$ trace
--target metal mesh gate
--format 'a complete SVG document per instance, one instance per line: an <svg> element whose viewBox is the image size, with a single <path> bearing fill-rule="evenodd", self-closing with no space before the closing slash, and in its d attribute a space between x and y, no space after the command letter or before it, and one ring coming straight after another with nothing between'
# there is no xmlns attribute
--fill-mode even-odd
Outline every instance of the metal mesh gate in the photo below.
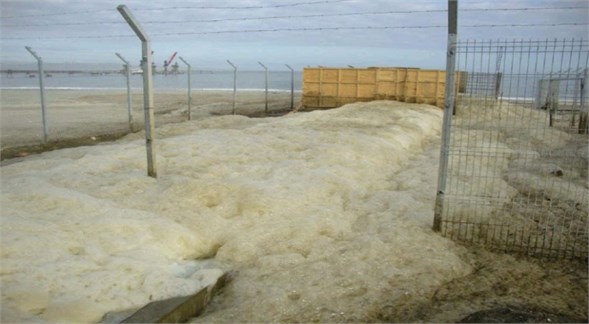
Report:
<svg viewBox="0 0 589 324"><path fill-rule="evenodd" d="M463 84L457 87L454 115L451 124L447 172L439 174L447 179L441 207L441 233L457 241L480 243L499 250L519 252L531 255L560 258L588 258L588 211L589 189L588 179L587 90L589 43L582 40L547 40L543 41L518 41L458 42L456 72Z"/></svg>

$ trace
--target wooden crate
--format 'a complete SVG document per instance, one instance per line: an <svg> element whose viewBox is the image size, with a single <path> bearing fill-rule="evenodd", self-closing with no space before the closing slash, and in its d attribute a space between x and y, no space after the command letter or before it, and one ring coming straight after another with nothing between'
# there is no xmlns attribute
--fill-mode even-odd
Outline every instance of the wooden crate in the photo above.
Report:
<svg viewBox="0 0 589 324"><path fill-rule="evenodd" d="M303 108L333 108L352 102L378 100L395 100L404 102L429 104L444 108L445 81L446 74L444 70L427 70L412 68L369 68L365 69L347 68L304 68L303 73Z"/></svg>
<svg viewBox="0 0 589 324"><path fill-rule="evenodd" d="M315 69L305 68L303 74L303 107L328 108L338 107L344 104L359 101L368 101L375 99L375 86L377 78L377 70L369 69L357 69L319 68Z"/></svg>

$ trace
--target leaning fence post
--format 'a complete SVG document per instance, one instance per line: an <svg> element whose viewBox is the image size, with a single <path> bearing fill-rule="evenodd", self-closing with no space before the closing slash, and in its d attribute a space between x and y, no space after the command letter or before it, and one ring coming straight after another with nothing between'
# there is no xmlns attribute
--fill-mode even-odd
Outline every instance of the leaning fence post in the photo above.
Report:
<svg viewBox="0 0 589 324"><path fill-rule="evenodd" d="M268 68L262 63L258 61L259 65L263 67L265 70L265 112L267 115L268 111Z"/></svg>
<svg viewBox="0 0 589 324"><path fill-rule="evenodd" d="M142 60L144 103L145 127L145 131L147 158L148 175L157 179L156 155L154 143L154 119L153 96L152 65L152 59L151 42L149 37L138 22L125 5L119 5L117 9L142 42Z"/></svg>
<svg viewBox="0 0 589 324"><path fill-rule="evenodd" d="M126 72L127 97L128 109L128 118L129 128L132 133L133 131L133 127L132 106L132 98L130 80L131 73L130 70L130 64L121 54L117 53L115 53L116 56L123 61L125 65L124 65Z"/></svg>
<svg viewBox="0 0 589 324"><path fill-rule="evenodd" d="M290 109L293 110L294 108L294 69L292 68L287 64L284 65L291 71L291 94Z"/></svg>
<svg viewBox="0 0 589 324"><path fill-rule="evenodd" d="M179 59L184 63L187 65L187 77L188 105L188 120L192 120L191 109L191 102L192 98L191 91L191 65L180 56Z"/></svg>
<svg viewBox="0 0 589 324"><path fill-rule="evenodd" d="M42 114L42 118L44 139L44 143L47 143L48 139L48 128L46 115L45 94L44 81L44 77L43 62L41 57L37 55L35 51L33 51L31 47L25 45L25 49L37 60L38 64L39 81L40 91L40 95Z"/></svg>
<svg viewBox="0 0 589 324"><path fill-rule="evenodd" d="M227 60L226 60L228 64L229 64L233 67L234 71L233 88L233 97L232 110L232 114L235 115L236 107L236 99L237 81L237 68L231 61Z"/></svg>
<svg viewBox="0 0 589 324"><path fill-rule="evenodd" d="M434 212L434 218L433 231L441 231L441 221L447 177L449 154L450 134L452 118L454 107L455 72L456 58L457 28L457 14L458 0L448 0L448 34L447 51L446 74L445 97L445 101L440 158L437 191Z"/></svg>

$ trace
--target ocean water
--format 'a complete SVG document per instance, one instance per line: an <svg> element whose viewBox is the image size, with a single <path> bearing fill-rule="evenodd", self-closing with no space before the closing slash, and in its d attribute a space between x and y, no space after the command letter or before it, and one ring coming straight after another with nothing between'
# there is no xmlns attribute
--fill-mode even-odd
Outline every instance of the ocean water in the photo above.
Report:
<svg viewBox="0 0 589 324"><path fill-rule="evenodd" d="M539 96L541 100L545 101L548 94L550 79L554 80L552 87L554 87L553 94L559 98L559 102L576 103L580 103L581 97L581 75L572 73L570 74L559 74L555 75L547 74L506 74L501 78L500 87L498 93L499 97L505 100L514 100L522 102L534 102ZM466 88L464 92L467 96L490 97L495 97L496 78L495 74L489 73L468 73Z"/></svg>
<svg viewBox="0 0 589 324"><path fill-rule="evenodd" d="M103 74L86 72L72 74L64 73L46 72L51 75L44 78L45 89L97 90L114 89L126 89L126 79L124 74L116 73ZM208 90L233 89L233 71L193 71L191 75L191 87L195 90ZM11 74L5 73L0 73L0 89L36 89L40 86L37 73L29 74L20 72ZM261 71L238 71L237 80L237 90L263 90L265 86L265 73ZM155 89L187 89L187 74L155 74L153 80ZM269 72L269 89L273 91L291 91L291 71ZM142 76L134 73L131 77L131 86L135 89L142 89ZM294 75L294 91L301 91L301 71L296 71Z"/></svg>

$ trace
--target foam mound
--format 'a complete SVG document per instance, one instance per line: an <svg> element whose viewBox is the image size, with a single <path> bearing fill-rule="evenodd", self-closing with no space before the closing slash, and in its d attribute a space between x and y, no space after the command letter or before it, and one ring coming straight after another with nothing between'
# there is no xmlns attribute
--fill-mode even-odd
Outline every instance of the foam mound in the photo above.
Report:
<svg viewBox="0 0 589 324"><path fill-rule="evenodd" d="M157 132L158 180L146 176L144 141L136 134L112 144L51 151L2 168L1 219L1 321L89 322L99 320L105 312L139 307L151 301L192 293L215 280L225 269L237 270L234 281L199 321L319 321L360 320L431 296L437 286L472 269L460 259L461 249L430 230L433 214L442 112L434 106L379 101L347 105L338 109L290 115L279 118L252 119L240 116L213 117L159 128Z"/></svg>

